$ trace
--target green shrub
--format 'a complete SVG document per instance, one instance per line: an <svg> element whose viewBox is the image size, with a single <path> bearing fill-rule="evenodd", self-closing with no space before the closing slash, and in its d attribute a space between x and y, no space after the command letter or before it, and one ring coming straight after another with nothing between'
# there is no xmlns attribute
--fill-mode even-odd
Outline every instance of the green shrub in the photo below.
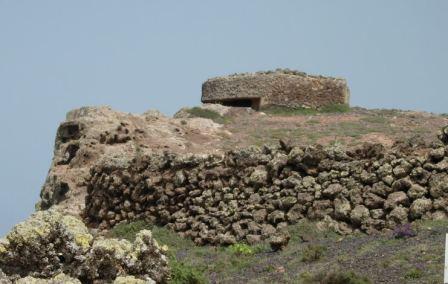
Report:
<svg viewBox="0 0 448 284"><path fill-rule="evenodd" d="M216 112L212 110L206 109L199 107L194 107L186 110L190 115L194 117L205 118L210 119L217 123L223 124L227 122L228 119Z"/></svg>
<svg viewBox="0 0 448 284"><path fill-rule="evenodd" d="M329 271L331 272L322 272L312 275L309 273L304 273L300 275L303 284L308 284L318 284L316 283L323 284L371 284L372 282L366 277L357 275L353 272Z"/></svg>
<svg viewBox="0 0 448 284"><path fill-rule="evenodd" d="M414 268L412 269L406 273L405 278L408 279L418 279L422 277L423 275L423 271L421 269L417 268Z"/></svg>
<svg viewBox="0 0 448 284"><path fill-rule="evenodd" d="M234 244L228 247L228 250L232 253L238 255L252 255L255 253L254 249L250 246L246 244L240 243L236 243L238 244Z"/></svg>
<svg viewBox="0 0 448 284"><path fill-rule="evenodd" d="M133 222L127 223L122 223L117 225L111 229L108 233L108 237L114 238L125 239L130 241L134 241L137 233L144 229L152 229L152 226L150 224L143 220L138 220Z"/></svg>
<svg viewBox="0 0 448 284"><path fill-rule="evenodd" d="M321 108L320 112L327 113L345 113L350 111L350 106L346 104L330 104L332 105L328 105Z"/></svg>
<svg viewBox="0 0 448 284"><path fill-rule="evenodd" d="M302 254L302 261L305 262L311 262L316 261L320 259L324 256L326 249L327 248L321 245L308 245L304 250Z"/></svg>
<svg viewBox="0 0 448 284"><path fill-rule="evenodd" d="M178 262L174 259L170 259L169 263L171 271L171 279L169 283L176 284L204 284L208 282L202 272L195 268L186 264Z"/></svg>

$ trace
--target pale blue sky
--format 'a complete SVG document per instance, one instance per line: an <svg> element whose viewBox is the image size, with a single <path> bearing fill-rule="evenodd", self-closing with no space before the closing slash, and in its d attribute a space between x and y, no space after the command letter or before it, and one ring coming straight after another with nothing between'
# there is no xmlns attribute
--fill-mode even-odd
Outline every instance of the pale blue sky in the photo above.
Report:
<svg viewBox="0 0 448 284"><path fill-rule="evenodd" d="M170 115L181 107L199 104L202 81L209 77L237 72L264 70L285 67L313 73L346 77L351 87L353 105L366 107L415 109L436 112L448 112L447 74L448 60L448 0L386 0L364 1L355 0L299 1L243 1L239 0L213 1L124 1L0 0L0 115L1 127L0 152L2 162L0 166L0 235L5 234L12 225L25 218L32 212L51 161L55 131L68 110L87 105L109 105L120 110L139 113L154 107Z"/></svg>

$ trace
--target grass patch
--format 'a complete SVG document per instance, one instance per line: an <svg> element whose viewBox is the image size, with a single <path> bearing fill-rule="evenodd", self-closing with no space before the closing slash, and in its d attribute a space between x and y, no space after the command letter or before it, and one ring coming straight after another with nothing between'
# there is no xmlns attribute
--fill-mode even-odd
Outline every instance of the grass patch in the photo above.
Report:
<svg viewBox="0 0 448 284"><path fill-rule="evenodd" d="M230 118L227 118L221 115L215 111L198 107L194 107L186 110L191 116L196 117L210 119L215 122L220 124L224 124L228 122Z"/></svg>
<svg viewBox="0 0 448 284"><path fill-rule="evenodd" d="M306 124L311 125L316 125L320 124L320 121L315 119L309 119L311 120L307 120L306 123Z"/></svg>
<svg viewBox="0 0 448 284"><path fill-rule="evenodd" d="M422 270L418 268L413 268L407 272L405 276L406 279L418 279L422 278L423 274L423 270Z"/></svg>
<svg viewBox="0 0 448 284"><path fill-rule="evenodd" d="M178 260L170 259L171 279L169 283L176 284L204 284L208 282L203 273L203 272L192 266L176 261Z"/></svg>
<svg viewBox="0 0 448 284"><path fill-rule="evenodd" d="M107 237L121 239L125 239L132 242L135 240L136 234L142 230L147 229L152 229L152 226L145 221L143 220L139 220L129 223L123 223L119 224L114 227L108 232Z"/></svg>
<svg viewBox="0 0 448 284"><path fill-rule="evenodd" d="M283 106L269 106L262 109L262 111L268 114L274 115L285 116L308 115L314 115L322 113L346 113L350 111L349 105L343 104L335 104L329 105L323 107L319 109L307 108L299 107L301 108L295 108Z"/></svg>
<svg viewBox="0 0 448 284"><path fill-rule="evenodd" d="M313 275L309 273L304 273L300 275L301 283L306 284L370 284L372 283L367 277L361 276L353 272L331 271L330 272L326 271L322 271Z"/></svg>
<svg viewBox="0 0 448 284"><path fill-rule="evenodd" d="M360 120L368 123L379 124L384 124L388 122L387 118L383 117L385 116L374 115L372 116L366 116L361 118Z"/></svg>
<svg viewBox="0 0 448 284"><path fill-rule="evenodd" d="M346 104L333 104L322 107L320 110L320 112L325 113L345 113L350 112L350 106Z"/></svg>

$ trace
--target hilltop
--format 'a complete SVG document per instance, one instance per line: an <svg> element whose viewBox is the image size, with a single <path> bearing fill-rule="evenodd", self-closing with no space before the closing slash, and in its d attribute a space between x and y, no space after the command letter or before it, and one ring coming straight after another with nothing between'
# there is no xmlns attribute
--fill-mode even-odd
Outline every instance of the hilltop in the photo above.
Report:
<svg viewBox="0 0 448 284"><path fill-rule="evenodd" d="M448 177L448 151L440 139L440 129L448 124L448 116L423 112L394 110L371 110L343 105L328 105L319 109L273 106L257 111L250 108L206 104L196 107L180 109L172 118L153 110L138 115L115 111L108 107L85 107L69 112L57 130L53 161L36 208L51 215L37 215L13 230L5 241L0 242L0 265L10 280L31 276L47 278L62 273L58 277L75 277L85 283L100 283L114 280L118 274L133 275L140 279L156 279L160 282L187 283L257 283L261 282L302 283L438 283L444 266L442 256L444 234L448 225L443 205L446 200L443 182ZM29 268L31 260L21 258L20 247L32 247L31 251L46 246L39 237L26 235L34 224L40 224L49 230L41 233L47 238L70 236L73 240L63 244L62 249L48 250L55 258L49 261L53 268L44 273ZM155 248L152 256L157 266L134 269L127 259L133 256L141 241ZM121 247L126 247L123 258L109 260L110 274L102 276L89 271L103 265L94 255L112 255ZM68 219L59 224L52 216L58 214L84 221L80 223ZM11 269L10 261L21 262L26 269ZM81 246L75 250L65 248Z"/></svg>

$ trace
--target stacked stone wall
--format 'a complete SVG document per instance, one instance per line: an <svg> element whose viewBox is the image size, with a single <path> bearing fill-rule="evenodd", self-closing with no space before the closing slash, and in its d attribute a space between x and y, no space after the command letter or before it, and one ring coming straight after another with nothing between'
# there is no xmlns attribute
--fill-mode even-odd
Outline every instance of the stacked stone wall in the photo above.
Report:
<svg viewBox="0 0 448 284"><path fill-rule="evenodd" d="M356 149L346 150L339 147L324 148L318 145L306 147L291 147L283 143L276 147L251 148L229 152L222 156L208 155L179 156L172 154L146 156L135 159L130 167L122 168L108 164L98 165L91 169L86 201L85 218L90 225L105 229L124 221L143 218L160 225L166 225L181 235L192 239L198 244L230 244L239 241L254 243L269 238L287 226L305 218L323 222L337 231L344 234L357 230L372 232L394 229L397 225L424 218L433 219L446 218L448 211L448 146L438 141L424 155L414 149L387 150L378 144L366 144ZM442 132L439 139L447 143L448 131Z"/></svg>

